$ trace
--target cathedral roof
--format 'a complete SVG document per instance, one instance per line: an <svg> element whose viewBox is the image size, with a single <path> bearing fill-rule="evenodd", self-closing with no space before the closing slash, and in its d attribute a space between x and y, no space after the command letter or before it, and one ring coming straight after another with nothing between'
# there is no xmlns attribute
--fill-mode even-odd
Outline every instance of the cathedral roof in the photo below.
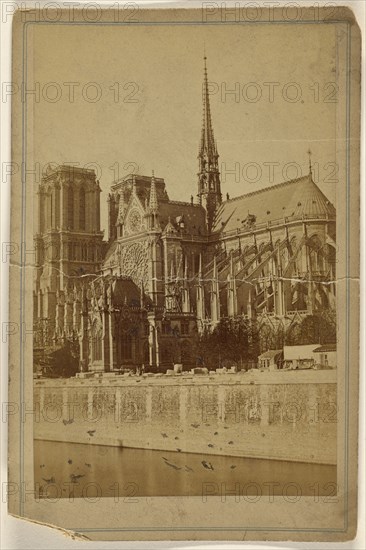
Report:
<svg viewBox="0 0 366 550"><path fill-rule="evenodd" d="M175 234L177 233L177 229L172 223L170 218L170 216L167 224L164 229L164 234Z"/></svg>
<svg viewBox="0 0 366 550"><path fill-rule="evenodd" d="M129 175L113 183L111 187L112 192L118 195L123 191L126 204L129 202L132 192L133 186L135 186L136 193L143 205L147 202L148 203L150 198L151 184L152 176L146 176L135 174L129 174ZM155 193L158 203L169 200L165 187L165 183L163 178L154 177L155 189Z"/></svg>
<svg viewBox="0 0 366 550"><path fill-rule="evenodd" d="M114 265L115 261L116 261L114 256L117 251L118 246L118 242L119 241L115 240L111 243L108 243L108 247L105 254L104 261L103 260L104 267L111 267L111 265Z"/></svg>
<svg viewBox="0 0 366 550"><path fill-rule="evenodd" d="M178 201L171 201L167 202L162 202L159 206L159 222L163 230L170 221L178 229L177 218L180 218L184 225L184 232L195 235L203 235L206 233L205 212L204 208L202 206Z"/></svg>
<svg viewBox="0 0 366 550"><path fill-rule="evenodd" d="M252 227L285 218L289 220L305 218L335 218L335 208L308 175L297 179L288 181L225 201L220 205L215 218L214 231L230 231L247 227Z"/></svg>

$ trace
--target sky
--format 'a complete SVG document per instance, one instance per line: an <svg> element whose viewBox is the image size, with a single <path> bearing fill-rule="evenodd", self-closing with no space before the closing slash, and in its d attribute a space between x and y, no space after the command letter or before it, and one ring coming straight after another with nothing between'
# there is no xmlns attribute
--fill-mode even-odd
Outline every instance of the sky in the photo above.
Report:
<svg viewBox="0 0 366 550"><path fill-rule="evenodd" d="M237 196L308 173L308 150L310 146L315 179L328 198L335 204L337 185L342 184L341 175L333 173L336 154L337 112L340 95L334 92L337 79L337 56L335 26L319 24L313 25L162 26L69 26L53 24L31 26L27 87L39 86L40 100L29 99L31 124L30 148L33 160L42 167L50 163L71 163L83 167L96 167L102 191L101 198L102 227L106 227L106 197L112 181L131 172L148 175L154 170L156 176L165 178L170 199L188 201L197 191L197 156L202 116L203 51L206 51L213 126L219 153L223 195Z"/></svg>

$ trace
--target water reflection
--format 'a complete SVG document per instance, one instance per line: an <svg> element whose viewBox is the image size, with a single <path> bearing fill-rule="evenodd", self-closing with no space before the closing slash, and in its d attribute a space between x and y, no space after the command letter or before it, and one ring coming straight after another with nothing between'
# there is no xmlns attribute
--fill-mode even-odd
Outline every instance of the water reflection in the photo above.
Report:
<svg viewBox="0 0 366 550"><path fill-rule="evenodd" d="M318 496L335 494L336 474L336 466L288 462L284 461L255 459L123 448L36 440L34 444L35 472L36 489L40 496L51 498L78 498L82 497L91 499L105 497L123 498L130 501L141 496L193 496L234 494L254 499L258 495L287 495Z"/></svg>

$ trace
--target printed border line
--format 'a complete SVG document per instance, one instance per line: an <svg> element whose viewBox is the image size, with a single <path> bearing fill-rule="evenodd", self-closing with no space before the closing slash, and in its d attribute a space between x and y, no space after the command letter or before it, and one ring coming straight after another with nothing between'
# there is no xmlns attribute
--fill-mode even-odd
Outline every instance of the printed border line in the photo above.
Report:
<svg viewBox="0 0 366 550"><path fill-rule="evenodd" d="M25 244L26 212L26 174L27 142L26 138L27 126L27 97L22 103L22 150L21 191L21 219L20 242ZM23 323L23 308L25 305L25 294L22 289L25 288L25 254L23 254L23 249L21 246L20 271L20 340L20 374L19 379L20 387L19 391L20 395L20 404L24 402L24 395L25 391L24 384L24 354ZM20 431L20 438L19 442L20 448L20 459L19 463L20 473L20 486L23 487L24 479L24 426L22 420L22 414L19 415ZM22 75L24 84L27 79L27 28L24 33L25 24L23 30L23 54ZM19 515L23 517L24 511L24 505L23 500L20 496L19 505Z"/></svg>
<svg viewBox="0 0 366 550"><path fill-rule="evenodd" d="M281 21L275 21L201 22L197 21L171 22L83 22L61 21L54 22L32 21L25 22L23 26L23 64L22 71L24 87L26 86L27 78L28 29L29 25L118 26L141 26L212 25L243 25L284 24L346 24L347 28L346 99L346 308L345 383L345 416L344 487L344 530L325 528L321 529L307 528L298 529L256 528L247 527L237 528L221 527L199 528L181 528L171 529L147 528L141 527L137 529L122 528L97 528L93 529L75 528L68 528L80 532L112 532L127 531L131 532L146 531L184 531L193 529L197 531L268 531L295 532L346 532L348 525L348 477L347 472L349 453L348 431L349 419L349 324L350 317L349 302L350 295L349 262L350 217L349 215L350 199L349 195L350 189L350 97L351 86L350 71L351 40L350 22L341 20L319 21ZM27 95L22 104L22 174L21 178L22 186L21 201L21 242L25 243L26 215L26 183L27 171L26 167L27 155ZM23 291L25 287L25 255L22 254L20 265L20 373L20 403L24 401L24 372L23 327L22 323L25 298ZM20 485L23 486L24 480L24 425L20 417ZM20 497L19 508L19 515L24 516L24 501Z"/></svg>
<svg viewBox="0 0 366 550"><path fill-rule="evenodd" d="M130 528L107 528L103 529L99 528L91 528L81 529L70 527L66 528L75 532L139 532L141 531L146 532L155 532L198 531L230 531L235 532L252 531L256 532L260 531L289 532L301 532L302 530L291 528L277 528L275 527L266 529L254 527L231 528L229 527L212 527L202 528L194 526L192 527L183 527L174 529L164 528L155 528L143 527L134 529ZM306 532L323 532L342 533L346 531L343 529L338 529L326 528L322 529L310 528ZM138 541L142 543L146 541ZM234 540L229 542L235 542Z"/></svg>
<svg viewBox="0 0 366 550"><path fill-rule="evenodd" d="M302 25L313 24L329 25L338 24L349 24L348 21L334 19L336 20L304 21L290 21L286 20L270 21L213 21L209 22L189 21L131 21L127 22L105 21L97 21L93 22L83 21L28 21L24 22L24 27L28 25L64 25L81 26L85 25L90 26L143 26L174 26L201 25L205 26L218 25L259 25L268 24L272 25L277 24L283 25L290 24L304 24Z"/></svg>
<svg viewBox="0 0 366 550"><path fill-rule="evenodd" d="M349 305L350 297L350 264L349 253L350 231L350 144L350 123L351 101L351 95L350 91L351 87L350 69L351 65L351 38L350 25L348 22L347 27L347 46L346 83L346 187L347 191L346 196L346 279L346 320L345 367L345 429L344 474L344 509L345 528L347 531L348 525L348 470L349 448L348 434L349 418L349 341L350 319L350 309Z"/></svg>

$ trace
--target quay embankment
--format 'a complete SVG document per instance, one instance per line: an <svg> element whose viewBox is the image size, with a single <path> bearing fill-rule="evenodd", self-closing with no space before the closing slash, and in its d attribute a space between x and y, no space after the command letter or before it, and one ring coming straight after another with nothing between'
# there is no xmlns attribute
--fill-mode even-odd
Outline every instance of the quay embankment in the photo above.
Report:
<svg viewBox="0 0 366 550"><path fill-rule="evenodd" d="M34 437L39 440L114 446L129 448L160 450L326 464L336 464L337 402L336 370L305 370L267 372L253 371L234 373L198 375L188 374L169 376L146 375L142 376L125 376L109 374L91 378L41 379L34 381Z"/></svg>

